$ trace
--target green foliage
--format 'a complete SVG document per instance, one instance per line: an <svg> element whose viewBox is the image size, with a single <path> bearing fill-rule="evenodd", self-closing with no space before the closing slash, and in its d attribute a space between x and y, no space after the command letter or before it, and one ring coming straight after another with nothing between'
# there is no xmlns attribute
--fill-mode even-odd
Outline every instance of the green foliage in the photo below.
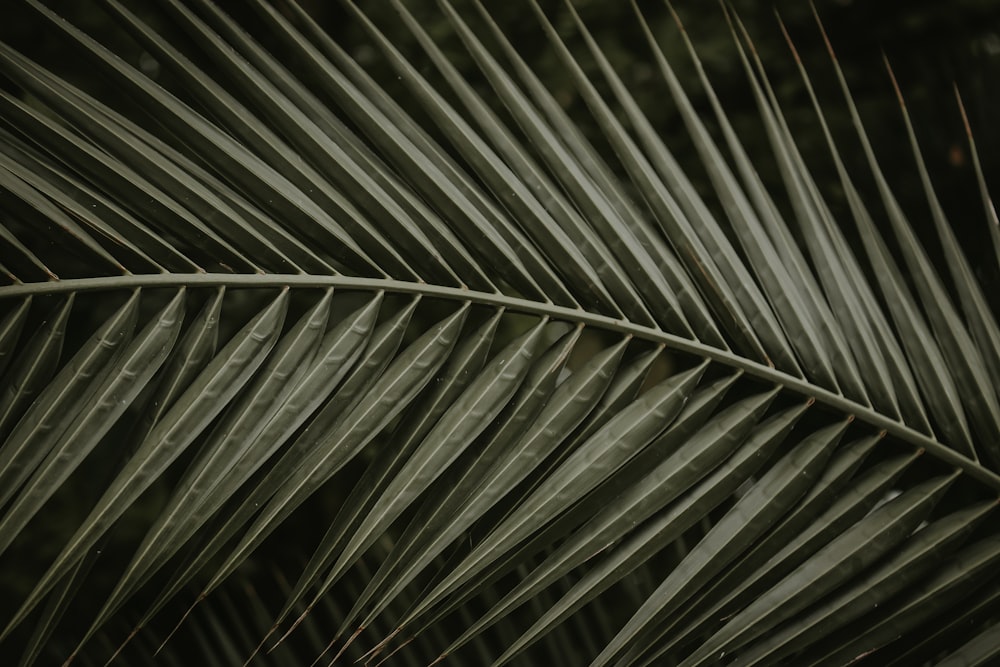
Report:
<svg viewBox="0 0 1000 667"><path fill-rule="evenodd" d="M904 105L873 115L870 101L891 89L851 91L859 71L818 57L828 46L803 2L781 7L782 24L752 6L692 12L691 39L666 4L579 3L371 3L364 5L254 1L221 8L208 0L99 1L112 23L79 6L21 0L12 12L39 40L5 36L0 46L0 168L0 596L4 663L308 664L312 660L401 664L820 664L987 664L996 655L1000 534L993 514L1000 485L1000 331L988 288L1000 259L1000 234L980 157L960 121L937 133L926 161ZM961 191L936 167L948 150L967 182ZM942 17L927 12L901 29L920 35ZM920 102L942 94L930 76L913 93ZM55 73L50 40L72 55ZM970 0L962 17L986 17L990 7ZM834 30L847 23L838 7L822 8ZM774 39L787 28L801 50Z"/></svg>

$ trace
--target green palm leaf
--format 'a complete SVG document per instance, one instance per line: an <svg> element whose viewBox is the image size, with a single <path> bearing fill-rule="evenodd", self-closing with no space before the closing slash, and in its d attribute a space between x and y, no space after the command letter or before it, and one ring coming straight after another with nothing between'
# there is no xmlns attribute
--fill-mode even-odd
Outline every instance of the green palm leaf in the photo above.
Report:
<svg viewBox="0 0 1000 667"><path fill-rule="evenodd" d="M568 113L483 3L437 2L448 36L428 26L414 6L392 0L393 24L346 0L344 11L392 76L380 80L291 0L254 0L230 16L209 0L98 3L166 74L157 81L37 0L20 0L21 7L120 91L124 105L74 84L0 42L0 74L13 85L0 92L0 552L6 574L0 652L31 662L70 659L292 665L322 659L400 663L789 664L906 663L925 649L955 664L987 664L995 655L997 527L990 519L1000 487L1000 326L940 200L905 105L902 123L937 239L924 238L905 212L835 57L832 64L855 134L839 140L799 55L792 50L842 193L838 199L811 170L746 28L724 10L777 172L772 180L734 123L686 31L668 49L650 10L632 7L662 93L676 109L698 161L682 159L656 127L580 7L523 7L590 115ZM875 182L872 200L845 159L854 138ZM970 144L987 225L997 243L996 219L974 144ZM687 52L706 104L689 96L675 53Z"/></svg>

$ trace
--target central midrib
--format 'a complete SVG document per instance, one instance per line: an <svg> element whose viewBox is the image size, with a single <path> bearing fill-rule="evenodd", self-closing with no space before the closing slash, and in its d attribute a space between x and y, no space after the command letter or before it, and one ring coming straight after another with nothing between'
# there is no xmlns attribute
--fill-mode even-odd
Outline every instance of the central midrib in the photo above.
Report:
<svg viewBox="0 0 1000 667"><path fill-rule="evenodd" d="M936 440L862 404L761 363L740 356L731 352L652 328L579 309L505 295L415 282L334 275L278 274L162 273L62 280L11 285L0 289L0 299L82 291L141 288L197 287L278 288L286 286L300 288L337 288L350 290L416 294L434 298L497 306L516 312L535 314L597 327L666 346L671 349L710 359L721 364L744 371L747 375L770 382L814 400L923 450L931 456L956 467L1000 494L1000 476Z"/></svg>

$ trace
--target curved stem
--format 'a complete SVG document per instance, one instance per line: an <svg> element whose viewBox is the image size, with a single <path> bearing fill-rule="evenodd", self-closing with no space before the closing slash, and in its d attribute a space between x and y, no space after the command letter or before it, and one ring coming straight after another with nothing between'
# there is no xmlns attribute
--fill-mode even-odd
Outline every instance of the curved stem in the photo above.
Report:
<svg viewBox="0 0 1000 667"><path fill-rule="evenodd" d="M928 454L959 469L1000 493L1000 476L938 441L870 408L838 394L732 352L671 334L656 328L643 326L582 310L495 293L473 291L466 289L387 279L295 274L222 274L210 273L188 274L165 273L76 279L20 284L0 288L0 299L73 292L116 289L225 286L236 288L337 288L349 290L397 292L504 307L511 311L548 316L553 319L566 320L631 335L636 338L664 345L675 350L710 359L724 365L743 370L746 374L781 386L839 411L923 450Z"/></svg>

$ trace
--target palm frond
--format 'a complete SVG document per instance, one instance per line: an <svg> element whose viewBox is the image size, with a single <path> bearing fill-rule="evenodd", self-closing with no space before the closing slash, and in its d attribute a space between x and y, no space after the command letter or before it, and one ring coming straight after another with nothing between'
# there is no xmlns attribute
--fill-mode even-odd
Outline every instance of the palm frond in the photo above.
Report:
<svg viewBox="0 0 1000 667"><path fill-rule="evenodd" d="M746 28L723 8L718 18L731 32L778 174L770 179L728 114L677 14L670 10L706 98L693 102L648 11L633 7L664 94L675 105L699 163L677 158L576 8L524 5L591 115L568 114L481 2L438 4L455 42L447 47L403 1L391 6L420 56L401 49L368 12L345 0L346 11L395 78L378 81L293 1L253 0L238 22L209 0L161 0L155 8L98 2L168 74L161 84L37 0L20 2L122 92L119 109L0 42L0 71L14 86L0 92L0 303L0 549L7 587L0 652L33 660L191 660L180 647L195 645L199 664L307 664L312 658L397 663L710 664L913 663L914 656L984 664L995 655L999 534L991 516L1000 487L1000 326L938 197L896 79L903 124L943 263L908 218L827 41L855 137L836 138L804 64L791 47L843 195L830 194L810 169ZM872 201L842 156L855 138L876 185ZM997 242L997 220L974 145L970 143L986 225ZM459 42L483 78L457 68L452 49ZM155 27L166 16L183 39L169 39Z"/></svg>

